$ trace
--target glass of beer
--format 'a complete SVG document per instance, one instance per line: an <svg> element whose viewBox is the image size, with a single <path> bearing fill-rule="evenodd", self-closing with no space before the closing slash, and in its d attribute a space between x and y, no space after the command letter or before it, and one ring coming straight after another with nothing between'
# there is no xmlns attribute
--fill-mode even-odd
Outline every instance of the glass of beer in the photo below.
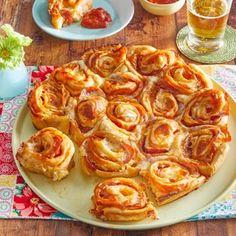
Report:
<svg viewBox="0 0 236 236"><path fill-rule="evenodd" d="M211 52L217 50L224 45L224 35L231 6L233 0L187 0L187 19L189 30L186 40L188 46L193 50L197 52L204 53Z"/></svg>

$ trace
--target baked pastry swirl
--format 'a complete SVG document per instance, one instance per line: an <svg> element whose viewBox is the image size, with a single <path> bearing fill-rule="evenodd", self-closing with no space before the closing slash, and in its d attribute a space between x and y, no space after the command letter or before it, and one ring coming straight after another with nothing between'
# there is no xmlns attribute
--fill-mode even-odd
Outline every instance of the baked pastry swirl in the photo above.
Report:
<svg viewBox="0 0 236 236"><path fill-rule="evenodd" d="M188 133L186 133L181 143L181 146L183 157L199 161L199 167L202 173L207 176L211 176L222 164L225 158L225 155L223 155L228 147L228 143L231 139L231 137L227 128L228 127L220 127L212 125L206 125L202 126L199 126L191 128Z"/></svg>
<svg viewBox="0 0 236 236"><path fill-rule="evenodd" d="M192 64L187 65L183 62L178 61L180 62L177 62L173 65L168 68L165 74L164 79L167 84L179 93L182 94L188 94L188 95L206 88L212 88L212 84L211 82L203 72L199 70L199 68Z"/></svg>
<svg viewBox="0 0 236 236"><path fill-rule="evenodd" d="M149 123L145 128L141 139L140 146L141 153L148 157L152 158L161 154L169 152L174 142L176 135L180 130L180 128L177 122L171 119L161 118L157 118Z"/></svg>
<svg viewBox="0 0 236 236"><path fill-rule="evenodd" d="M142 75L150 76L154 76L158 75L162 72L169 66L175 63L179 58L174 50L161 50L148 46L132 46L128 49L127 58L133 67Z"/></svg>
<svg viewBox="0 0 236 236"><path fill-rule="evenodd" d="M103 86L103 89L106 94L108 99L110 99L114 98L118 96L124 96L130 98L136 98L139 96L145 85L145 80L139 76L133 73L129 72L121 73L123 72L118 72L112 74L107 78L106 79Z"/></svg>
<svg viewBox="0 0 236 236"><path fill-rule="evenodd" d="M227 119L229 114L229 108L228 95L225 93L219 90L213 89L209 89L203 91L196 94L195 95L192 99L186 106L185 110L182 117L182 123L186 126L191 127L199 125L207 125L205 124L214 125L223 125L227 123Z"/></svg>
<svg viewBox="0 0 236 236"><path fill-rule="evenodd" d="M92 198L93 203L94 207L91 211L96 217L103 220L116 221L134 221L141 220L147 217L152 217L150 218L156 219L157 217L154 206L149 202L145 193L145 188L143 184L136 181L137 180L126 178L111 178L97 184L94 190L94 194Z"/></svg>
<svg viewBox="0 0 236 236"><path fill-rule="evenodd" d="M174 156L160 156L160 159L155 161L156 162L151 163L147 170L142 171L141 173L148 182L150 186L152 191L154 194L158 205L162 205L168 203L177 199L183 196L197 188L205 182L206 178L202 175L200 173L196 164L188 159L183 160L178 158Z"/></svg>
<svg viewBox="0 0 236 236"><path fill-rule="evenodd" d="M179 93L169 86L167 84L164 80L159 80L156 84L151 83L147 86L142 94L140 99L142 104L146 109L151 117L156 116L160 116L168 118L173 118L171 119L178 117L181 113L184 107L184 103L186 103L186 99L183 101L182 97L178 97Z"/></svg>
<svg viewBox="0 0 236 236"><path fill-rule="evenodd" d="M231 137L228 129L229 103L228 95L218 89L213 89L211 79L195 65L185 63L174 50L161 50L147 45L123 46L119 44L90 50L86 52L76 61L60 66L52 72L47 80L41 83L37 83L28 96L28 104L35 127L41 129L48 127L55 127L69 135L78 147L79 160L75 163L83 170L79 174L84 174L82 179L93 178L95 182L100 178L110 178L96 185L92 199L94 206L91 211L98 219L113 221L126 221L141 220L149 216L155 218L154 208L148 200L144 191L147 187L131 178L141 176L150 187L155 196L158 205L162 205L173 201L185 195L198 188L214 174L220 167L225 159ZM70 158L62 165L64 159L58 158L61 140L53 136L45 137L41 138L37 145L33 144L35 137L20 148L18 156L21 164L30 170L41 173L58 180L68 174L71 165ZM34 153L32 158L27 154L33 152L39 152L39 156L46 153L41 164L35 164ZM26 150L25 159L19 155ZM32 161L32 169L28 163L28 159ZM61 172L56 168L63 165ZM49 163L48 168L44 167L44 163ZM55 163L56 167L52 167L51 162Z"/></svg>
<svg viewBox="0 0 236 236"><path fill-rule="evenodd" d="M106 113L109 119L119 127L128 131L134 131L134 129L138 126L136 125L141 125L146 119L146 112L143 106L138 103L134 100L131 100L123 98L118 98L113 100L108 103L107 111Z"/></svg>
<svg viewBox="0 0 236 236"><path fill-rule="evenodd" d="M34 87L30 92L28 96L28 102L27 100L28 105L31 115L32 121L34 125L37 129L41 129L47 127L54 127L58 129L67 134L69 133L70 123L70 118L69 113L74 110L75 102L74 98L70 97L69 91L65 89L64 85L51 80L47 80L40 83L36 83Z"/></svg>
<svg viewBox="0 0 236 236"><path fill-rule="evenodd" d="M81 158L81 165L84 172L90 175L93 174L102 177L117 177L121 176L126 177L130 177L138 175L139 169L137 168L137 164L139 160L136 148L127 140L121 140L119 137L107 132L101 132L96 132L91 136L86 139L82 144L79 149L79 154Z"/></svg>
<svg viewBox="0 0 236 236"><path fill-rule="evenodd" d="M90 69L95 73L101 76L102 77L106 77L109 75L125 60L126 56L126 48L121 45L116 45L112 46L109 46L98 49L93 49L88 51L84 54L82 58L89 69Z"/></svg>
<svg viewBox="0 0 236 236"><path fill-rule="evenodd" d="M106 108L108 103L106 99L105 100L105 95L103 91L98 88L94 87L87 87L89 88L84 88L81 92L80 96L77 99L77 104L75 108L74 119L71 119L70 134L72 138L76 143L78 146L82 143L84 139L90 135L96 130L98 129L99 125L99 123L106 112Z"/></svg>
<svg viewBox="0 0 236 236"><path fill-rule="evenodd" d="M95 74L90 72L84 65L83 61L74 61L69 63L55 69L50 75L50 79L55 80L56 82L64 84L65 88L70 92L71 96L76 97L74 96L79 96L80 93L83 88L93 86L100 87L103 81L102 81L101 77Z"/></svg>
<svg viewBox="0 0 236 236"><path fill-rule="evenodd" d="M23 142L17 152L16 157L22 166L26 169L36 173L42 174L50 178L54 181L60 180L69 174L70 169L74 166L73 156L75 149L72 141L64 134L60 131L51 127L42 129L29 138L29 141Z"/></svg>

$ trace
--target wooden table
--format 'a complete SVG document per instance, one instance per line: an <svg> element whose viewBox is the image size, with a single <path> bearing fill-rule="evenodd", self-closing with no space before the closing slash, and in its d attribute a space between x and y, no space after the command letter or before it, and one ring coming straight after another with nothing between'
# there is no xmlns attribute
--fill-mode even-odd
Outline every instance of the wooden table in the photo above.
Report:
<svg viewBox="0 0 236 236"><path fill-rule="evenodd" d="M176 14L170 16L158 17L149 14L142 9L137 0L134 0L135 6L135 13L133 18L129 25L123 30L113 36L103 39L91 41L73 42L61 40L50 36L40 30L33 21L31 11L34 0L10 0L0 0L0 24L7 23L13 25L16 30L24 34L29 36L33 39L33 43L30 47L26 48L25 65L49 65L66 63L72 60L76 60L82 53L85 50L92 47L97 47L108 44L120 43L125 44L147 44L152 45L158 48L176 48L175 39L176 34L182 27L186 25L186 7L184 7ZM197 222L185 222L158 229L142 231L118 231L99 228L88 225L80 222L48 220L2 220L0 222L0 235L15 235L20 234L25 236L30 235L59 235L63 236L70 235L133 235L145 235L149 236L154 235L189 235L187 236L196 235L212 235L216 236L231 235L236 235L236 219L199 221ZM232 9L229 18L229 24L236 29L236 1L233 1ZM236 64L236 59L228 63L231 64Z"/></svg>

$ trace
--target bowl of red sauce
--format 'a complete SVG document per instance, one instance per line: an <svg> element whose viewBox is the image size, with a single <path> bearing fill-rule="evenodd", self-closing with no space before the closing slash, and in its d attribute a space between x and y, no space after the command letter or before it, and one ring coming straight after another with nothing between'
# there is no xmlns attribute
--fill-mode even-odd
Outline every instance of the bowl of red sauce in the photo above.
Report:
<svg viewBox="0 0 236 236"><path fill-rule="evenodd" d="M139 0L142 7L147 11L152 14L157 15L161 15L159 16L166 15L170 15L175 13L180 10L183 6L185 2L185 0Z"/></svg>

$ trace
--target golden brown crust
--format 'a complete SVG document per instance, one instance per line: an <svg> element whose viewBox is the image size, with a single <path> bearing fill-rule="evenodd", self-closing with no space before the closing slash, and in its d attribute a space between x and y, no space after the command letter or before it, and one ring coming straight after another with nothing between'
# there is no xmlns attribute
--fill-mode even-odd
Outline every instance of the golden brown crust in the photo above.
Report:
<svg viewBox="0 0 236 236"><path fill-rule="evenodd" d="M137 164L139 161L136 148L127 140L122 140L117 136L113 134L106 132L100 132L95 133L83 142L79 149L79 154L81 158L81 166L84 172L89 175L93 174L102 177L117 177L121 176L126 177L130 177L137 176L139 171Z"/></svg>
<svg viewBox="0 0 236 236"><path fill-rule="evenodd" d="M81 90L85 88L94 86L99 87L103 82L102 78L99 76L93 73L85 66L83 61L74 61L57 68L50 74L50 78L58 83L62 83L69 92L70 92L71 96L75 97L80 95Z"/></svg>
<svg viewBox="0 0 236 236"><path fill-rule="evenodd" d="M148 123L148 125L143 129L142 137L139 144L141 153L146 157L144 158L158 158L158 155L165 153L170 152L173 147L172 146L175 140L177 134L180 130L180 128L177 122L171 119L161 118L160 117Z"/></svg>
<svg viewBox="0 0 236 236"><path fill-rule="evenodd" d="M200 173L196 164L196 163L186 159L187 160L180 159L174 156L160 156L160 159L150 164L147 170L142 171L141 173L148 182L150 186L152 191L154 194L158 205L162 205L168 203L177 199L196 189L202 185L207 179L202 175Z"/></svg>
<svg viewBox="0 0 236 236"><path fill-rule="evenodd" d="M145 189L143 184L138 182L134 179L122 178L112 178L97 184L94 190L94 194L92 198L93 203L94 207L91 211L96 217L103 220L116 221L135 221L144 219L148 217L155 219L157 218L153 205L149 202L145 193Z"/></svg>
<svg viewBox="0 0 236 236"><path fill-rule="evenodd" d="M229 112L229 101L226 93L212 88L212 83L206 75L195 65L185 63L174 50L160 50L147 45L139 45L126 47L119 44L90 50L84 53L80 60L69 63L58 68L51 74L49 80L42 83L38 83L28 97L28 105L31 112L34 125L40 129L51 125L69 134L73 141L79 146L80 164L83 171L88 175L94 175L104 178L112 178L101 183L96 186L93 198L94 207L91 211L95 216L103 220L124 221L141 220L150 215L154 216L152 205L145 200L143 205L143 199L130 209L125 200L126 196L120 197L124 193L131 194L130 199L134 196L139 196L139 191L143 191L145 187L136 188L137 183L128 177L143 175L155 195L158 204L162 205L175 200L187 194L200 186L219 169L223 162L231 138L227 127Z"/></svg>
<svg viewBox="0 0 236 236"><path fill-rule="evenodd" d="M186 126L191 127L201 125L223 125L227 124L227 120L229 113L229 107L228 96L226 93L219 90L213 89L209 89L200 92L196 94L195 95L189 102L186 106L181 122Z"/></svg>
<svg viewBox="0 0 236 236"><path fill-rule="evenodd" d="M170 65L174 64L177 60L181 60L177 53L173 50L169 49L170 50L162 50L156 49L150 46L144 45L138 45L136 46L132 46L128 48L127 58L133 67L142 75L153 76L157 76L163 73Z"/></svg>
<svg viewBox="0 0 236 236"><path fill-rule="evenodd" d="M75 108L74 117L71 121L70 132L70 134L72 138L77 145L81 145L81 144L85 138L89 136L99 128L99 125L102 120L103 116L105 115L108 102L105 98L105 93L104 95L103 91L98 88L94 87L87 87L89 88L84 88L81 92L80 96L77 99L77 104Z"/></svg>
<svg viewBox="0 0 236 236"><path fill-rule="evenodd" d="M189 131L182 140L181 145L181 149L183 157L198 161L200 170L205 176L210 176L216 172L223 162L226 156L224 155L228 145L227 144L231 139L229 132L226 127L221 127L210 125L206 125L204 126L200 126L192 128Z"/></svg>
<svg viewBox="0 0 236 236"><path fill-rule="evenodd" d="M86 52L82 57L85 63L88 67L90 69L95 73L101 76L102 77L106 77L108 76L115 71L120 64L125 61L126 55L126 51L127 51L126 47L123 46L119 44L117 45L116 45L104 47L97 49L92 49Z"/></svg>
<svg viewBox="0 0 236 236"><path fill-rule="evenodd" d="M70 169L72 168L74 164L73 157L75 149L72 141L64 134L60 131L52 127L48 127L41 130L36 133L29 138L29 140L21 144L21 146L18 150L16 156L17 159L24 168L33 172L45 175L54 180L52 181L60 180L69 174Z"/></svg>
<svg viewBox="0 0 236 236"><path fill-rule="evenodd" d="M212 83L202 71L196 66L192 64L187 65L183 62L178 61L173 65L168 68L165 74L164 79L167 84L179 93L182 94L187 94L189 95L200 90L208 88L213 88Z"/></svg>
<svg viewBox="0 0 236 236"><path fill-rule="evenodd" d="M65 88L63 84L57 83L51 80L47 80L40 83L36 83L34 87L30 92L28 96L28 100L27 102L31 115L33 124L37 129L41 129L47 127L54 127L58 129L67 134L69 133L70 123L70 117L69 113L74 110L75 100L71 97L69 93Z"/></svg>

